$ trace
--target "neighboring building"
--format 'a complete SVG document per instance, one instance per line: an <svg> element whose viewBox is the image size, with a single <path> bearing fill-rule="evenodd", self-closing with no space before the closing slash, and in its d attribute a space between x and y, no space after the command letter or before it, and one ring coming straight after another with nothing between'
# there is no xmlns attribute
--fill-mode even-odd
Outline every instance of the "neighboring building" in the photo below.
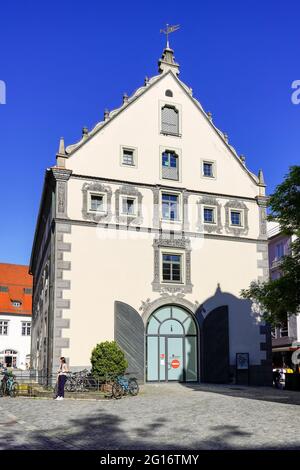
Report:
<svg viewBox="0 0 300 470"><path fill-rule="evenodd" d="M30 346L31 326L32 304L32 276L28 274L29 266L0 263L0 365L10 367L14 367L22 369L28 368L30 364Z"/></svg>
<svg viewBox="0 0 300 470"><path fill-rule="evenodd" d="M268 251L266 229L266 196L262 171L257 177L247 169L244 158L238 156L225 134L216 128L210 115L193 96L191 89L178 78L179 69L171 49L166 47L159 62L159 74L149 79L129 97L124 93L122 106L110 112L106 110L103 119L90 131L84 127L80 142L65 148L61 139L56 165L47 170L33 245L30 270L34 277L32 351L33 366L43 374L49 374L56 370L60 356L67 357L71 370L90 367L91 350L98 342L115 339L125 352L129 362L129 371L136 373L141 380L156 381L176 380L185 381L228 382L235 376L236 353L248 353L250 364L249 376L251 384L271 384L271 331L262 323L260 314L253 309L250 302L240 298L240 289L249 287L251 280L268 278Z"/></svg>
<svg viewBox="0 0 300 470"><path fill-rule="evenodd" d="M281 367L285 364L292 367L293 365L291 360L294 349L293 344L295 342L300 341L300 316L293 315L288 318L287 316L286 320L282 325L272 329L272 358L275 366ZM284 235L280 230L280 225L276 222L268 222L269 256L270 279L277 279L281 276L280 265L283 256L287 255L290 250L290 246L295 237L293 236Z"/></svg>

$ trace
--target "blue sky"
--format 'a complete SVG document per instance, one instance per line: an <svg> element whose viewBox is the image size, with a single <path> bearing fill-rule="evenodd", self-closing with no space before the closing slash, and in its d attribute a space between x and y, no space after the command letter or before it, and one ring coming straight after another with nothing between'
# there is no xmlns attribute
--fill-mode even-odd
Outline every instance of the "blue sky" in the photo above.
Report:
<svg viewBox="0 0 300 470"><path fill-rule="evenodd" d="M254 172L263 167L269 194L282 179L291 164L299 164L299 137L300 105L292 105L291 98L293 81L299 79L300 3L295 0L244 0L142 1L63 0L40 1L36 0L12 1L1 4L0 41L1 45L0 80L5 81L7 89L6 105L0 105L1 207L0 262L28 264L45 170L54 164L60 136L64 136L67 144L77 141L84 125L90 128L102 118L105 106L111 109L120 105L123 92L131 93L143 83L145 75L151 76L157 74L157 61L163 51L164 39L158 31L166 24L181 24L181 30L171 36L171 45L181 66L180 78L189 85L205 109L212 112L216 125L229 135L229 140L239 153L246 156L247 166Z"/></svg>

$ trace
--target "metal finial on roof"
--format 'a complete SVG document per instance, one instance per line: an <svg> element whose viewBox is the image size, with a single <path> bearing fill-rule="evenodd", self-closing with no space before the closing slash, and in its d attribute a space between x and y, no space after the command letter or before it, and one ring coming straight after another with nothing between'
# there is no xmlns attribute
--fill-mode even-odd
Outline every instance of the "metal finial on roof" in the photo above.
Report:
<svg viewBox="0 0 300 470"><path fill-rule="evenodd" d="M241 162L245 165L246 159L246 157L245 156L241 154L240 157Z"/></svg>
<svg viewBox="0 0 300 470"><path fill-rule="evenodd" d="M178 30L180 27L180 25L170 25L166 24L166 28L160 30L160 33L164 33L166 36L166 48L169 49L170 49L169 42L169 34L174 32Z"/></svg>
<svg viewBox="0 0 300 470"><path fill-rule="evenodd" d="M149 84L149 80L148 76L145 76L144 83L145 87L146 86Z"/></svg>
<svg viewBox="0 0 300 470"><path fill-rule="evenodd" d="M106 108L104 112L104 119L105 121L109 119L109 110Z"/></svg>
<svg viewBox="0 0 300 470"><path fill-rule="evenodd" d="M208 119L211 121L212 121L212 113L211 112L207 112Z"/></svg>
<svg viewBox="0 0 300 470"><path fill-rule="evenodd" d="M228 134L226 133L222 134L224 135L224 139L226 142L227 144L228 142Z"/></svg>
<svg viewBox="0 0 300 470"><path fill-rule="evenodd" d="M123 104L127 103L128 101L128 96L126 92L123 94Z"/></svg>
<svg viewBox="0 0 300 470"><path fill-rule="evenodd" d="M87 127L83 127L82 130L82 137L87 137L88 135L88 128Z"/></svg>

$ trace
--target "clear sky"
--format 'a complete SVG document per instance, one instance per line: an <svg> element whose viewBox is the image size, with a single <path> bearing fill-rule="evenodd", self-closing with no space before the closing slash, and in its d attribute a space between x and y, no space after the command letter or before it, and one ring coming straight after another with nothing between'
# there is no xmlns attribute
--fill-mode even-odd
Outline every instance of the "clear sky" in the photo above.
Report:
<svg viewBox="0 0 300 470"><path fill-rule="evenodd" d="M211 111L217 126L229 135L229 141L246 159L247 167L256 174L259 168L263 168L269 194L282 179L291 164L300 164L299 144L300 105L291 104L292 82L300 78L299 56L300 48L300 0L179 0L142 1L64 0L1 1L0 42L1 46L0 79L6 83L6 105L0 105L1 207L0 262L27 264L29 260L45 169L54 164L60 136L64 136L67 144L77 142L83 126L90 128L103 117L104 107L111 109L120 105L123 92L130 94L143 83L144 77L157 75L157 61L163 51L164 37L158 32L166 24L181 24L181 30L172 35L171 44L181 68L180 78L193 88L193 93L207 111Z"/></svg>

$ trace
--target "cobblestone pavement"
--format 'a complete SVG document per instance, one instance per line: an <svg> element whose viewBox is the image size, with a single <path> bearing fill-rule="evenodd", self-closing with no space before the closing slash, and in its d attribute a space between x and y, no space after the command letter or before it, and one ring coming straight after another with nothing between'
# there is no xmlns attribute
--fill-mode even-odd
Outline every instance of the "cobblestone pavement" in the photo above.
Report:
<svg viewBox="0 0 300 470"><path fill-rule="evenodd" d="M46 399L18 398L0 398L0 449L163 449L167 450L180 449L300 449L300 392L290 392L268 388L254 388L227 386L211 386L199 385L187 387L179 384L145 385L138 397L127 397L117 401L112 399L99 401L85 400L71 400L57 401Z"/></svg>

